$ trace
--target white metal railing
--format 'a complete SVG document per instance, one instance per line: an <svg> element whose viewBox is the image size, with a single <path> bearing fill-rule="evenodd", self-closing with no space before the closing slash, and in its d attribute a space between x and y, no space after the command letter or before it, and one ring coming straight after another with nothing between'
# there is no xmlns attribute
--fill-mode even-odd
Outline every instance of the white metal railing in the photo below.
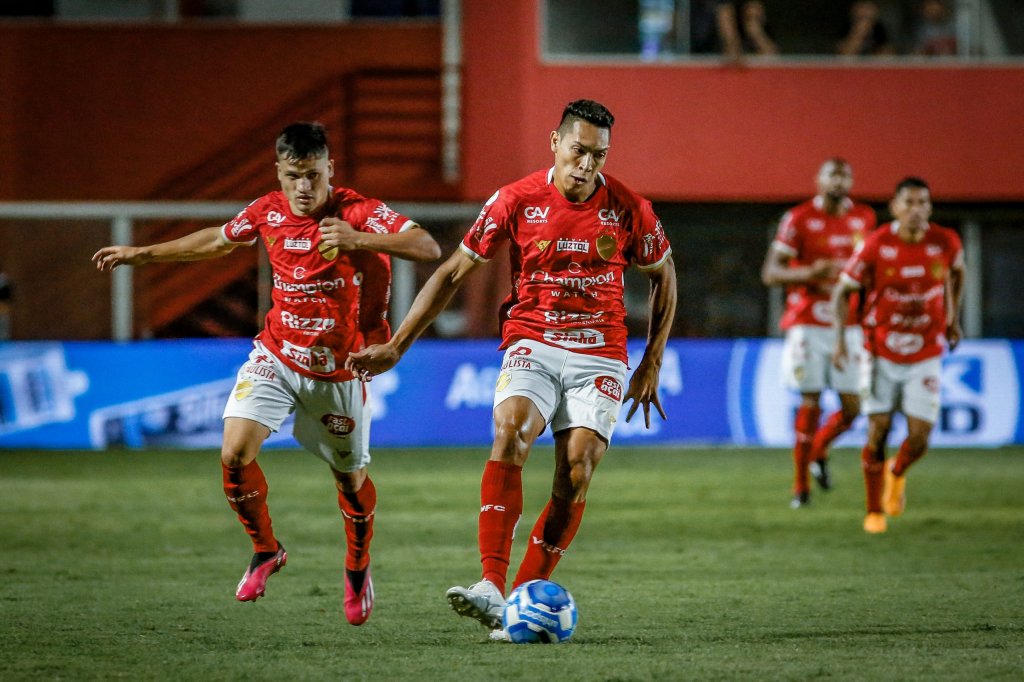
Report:
<svg viewBox="0 0 1024 682"><path fill-rule="evenodd" d="M0 202L0 219L41 220L101 220L110 222L110 240L112 244L132 245L133 241L134 223L138 220L167 219L205 219L225 221L237 214L248 203L240 201L188 201L166 202ZM111 303L111 337L116 340L129 340L133 338L133 314L134 306L133 273L131 267L119 267L112 272ZM394 202L389 204L391 208L415 220L424 222L461 220L472 221L479 212L479 204L455 203L416 203ZM406 314L416 293L414 263L394 258L391 310L391 318L397 324ZM266 309L266 302L261 301L260 310ZM270 289L262 286L261 291Z"/></svg>

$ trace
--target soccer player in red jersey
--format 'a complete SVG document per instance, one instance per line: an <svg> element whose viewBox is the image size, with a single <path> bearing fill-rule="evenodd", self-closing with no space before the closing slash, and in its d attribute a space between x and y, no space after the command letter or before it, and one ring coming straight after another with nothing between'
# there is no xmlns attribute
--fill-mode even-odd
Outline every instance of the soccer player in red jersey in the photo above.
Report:
<svg viewBox="0 0 1024 682"><path fill-rule="evenodd" d="M864 531L875 534L887 531L886 516L899 516L905 509L905 476L909 467L926 454L930 433L940 411L941 356L947 344L952 351L961 338L959 319L964 278L964 260L961 242L955 231L929 222L932 206L929 185L921 178L909 177L899 183L889 207L895 219L867 237L861 249L848 262L832 295L836 320L842 320L850 307L850 298L855 291L862 290L866 297L864 320L864 353L860 366L863 411L869 418L867 441L862 453L867 503ZM886 443L895 410L900 410L906 418L908 434L895 457L885 460ZM833 359L838 368L849 361L849 349L843 336L838 334Z"/></svg>
<svg viewBox="0 0 1024 682"><path fill-rule="evenodd" d="M780 324L785 333L782 370L786 386L802 394L793 429L796 435L793 453L794 477L792 508L797 509L809 504L809 470L824 491L831 487L827 456L829 445L852 425L860 410L855 363L839 371L830 365L834 339L830 294L841 268L867 233L876 227L876 218L873 209L848 198L853 179L851 166L843 159L833 158L824 162L817 173L817 196L789 210L781 221L762 268L762 279L765 285L786 285L786 308ZM844 319L842 330L849 348L861 348L861 334L855 305ZM841 409L832 414L819 426L821 393L828 386L839 393Z"/></svg>
<svg viewBox="0 0 1024 682"><path fill-rule="evenodd" d="M649 427L651 404L666 418L657 395L660 368L676 305L676 280L670 245L650 203L601 170L607 160L613 116L603 105L588 99L569 103L549 141L555 164L501 188L488 200L457 251L431 276L391 341L351 354L348 365L357 375L369 377L392 368L448 302L469 273L493 259L507 243L512 267L512 291L499 310L505 354L496 386L493 413L495 437L482 479L478 537L483 579L469 587L452 587L445 596L456 613L479 620L499 639L513 535L523 507L521 470L537 437L550 425L555 441L555 470L550 500L533 527L526 553L512 584L549 577L578 531L592 474L607 449L624 399L632 400L627 422L642 404L645 422ZM631 264L651 278L650 321L645 352L626 388L627 360L623 274Z"/></svg>
<svg viewBox="0 0 1024 682"><path fill-rule="evenodd" d="M148 246L107 246L92 256L99 270L164 261L187 261L219 257L262 239L273 271L272 305L225 408L221 461L225 494L253 542L254 555L235 593L239 601L254 601L264 594L267 579L284 565L288 556L273 531L267 504L268 485L256 458L265 439L295 411L294 436L304 447L328 463L334 476L347 539L344 586L345 617L355 626L367 621L374 603L369 564L376 491L368 474L370 423L366 387L343 366L349 352L368 344L387 341L390 331L385 318L390 286L390 256L425 262L440 257L440 249L426 230L381 202L329 184L334 171L323 126L317 123L296 123L285 128L276 140L276 167L281 189L257 199L225 225L206 228L175 240Z"/></svg>

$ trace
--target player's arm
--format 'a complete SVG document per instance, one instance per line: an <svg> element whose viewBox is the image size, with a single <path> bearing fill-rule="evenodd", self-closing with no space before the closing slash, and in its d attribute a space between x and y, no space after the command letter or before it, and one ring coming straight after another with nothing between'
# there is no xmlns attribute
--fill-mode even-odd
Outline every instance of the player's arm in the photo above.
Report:
<svg viewBox="0 0 1024 682"><path fill-rule="evenodd" d="M845 339L845 326L850 306L850 300L853 293L861 288L861 284L848 275L842 274L832 291L831 302L835 343L832 355L832 364L838 369L842 370L848 357L848 350Z"/></svg>
<svg viewBox="0 0 1024 682"><path fill-rule="evenodd" d="M110 271L120 265L144 265L151 262L182 261L193 261L218 257L230 252L241 244L225 240L220 226L201 229L178 239L147 246L133 246L115 245L103 247L92 256L92 260L100 271Z"/></svg>
<svg viewBox="0 0 1024 682"><path fill-rule="evenodd" d="M766 286L816 283L827 285L837 276L843 264L835 259L819 259L808 265L789 266L793 257L774 243L769 248L762 267L761 276L762 281Z"/></svg>
<svg viewBox="0 0 1024 682"><path fill-rule="evenodd" d="M433 274L415 298L408 313L390 340L386 344L372 345L358 352L350 353L345 368L364 380L393 368L417 338L422 334L438 315L447 306L470 272L477 268L483 261L474 260L461 249L457 249Z"/></svg>
<svg viewBox="0 0 1024 682"><path fill-rule="evenodd" d="M336 247L344 251L359 250L368 250L411 261L424 262L436 260L441 254L440 248L429 232L417 224L397 233L387 233L365 232L357 230L348 222L335 217L326 217L320 223L321 241L328 247Z"/></svg>
<svg viewBox="0 0 1024 682"><path fill-rule="evenodd" d="M963 334L959 322L965 276L965 268L961 258L950 269L945 289L945 298L947 318L947 327L945 335L951 351L959 344Z"/></svg>
<svg viewBox="0 0 1024 682"><path fill-rule="evenodd" d="M659 269L645 273L650 277L651 287L649 299L650 317L646 348L642 359L630 379L629 386L623 401L633 400L626 417L626 422L630 421L639 406L643 406L645 426L650 429L650 405L654 405L663 420L667 418L657 393L663 356L674 318L677 299L677 291L675 267L672 257L668 256Z"/></svg>

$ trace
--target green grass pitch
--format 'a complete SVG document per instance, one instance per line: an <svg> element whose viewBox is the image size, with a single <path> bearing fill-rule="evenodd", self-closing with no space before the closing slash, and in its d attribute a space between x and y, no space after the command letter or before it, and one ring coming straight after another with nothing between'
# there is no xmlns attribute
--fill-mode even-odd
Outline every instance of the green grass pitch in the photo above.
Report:
<svg viewBox="0 0 1024 682"><path fill-rule="evenodd" d="M486 680L1024 680L1024 449L933 450L909 474L907 512L878 537L862 532L863 490L858 453L841 449L832 457L836 490L814 494L810 509L789 510L790 456L781 450L611 449L595 475L581 532L553 577L573 591L581 611L576 636L566 644L521 646L488 642L483 627L454 615L443 600L445 588L477 580L476 519L485 450L377 450L371 469L379 497L373 557L377 602L371 621L357 629L345 623L341 606L342 526L329 472L319 460L298 451L266 451L259 458L268 477L275 530L289 550L289 564L268 582L267 596L255 603L236 603L232 593L252 550L221 492L217 452L0 452L0 680ZM524 471L525 510L513 554L513 574L529 529L548 495L552 450L538 449Z"/></svg>

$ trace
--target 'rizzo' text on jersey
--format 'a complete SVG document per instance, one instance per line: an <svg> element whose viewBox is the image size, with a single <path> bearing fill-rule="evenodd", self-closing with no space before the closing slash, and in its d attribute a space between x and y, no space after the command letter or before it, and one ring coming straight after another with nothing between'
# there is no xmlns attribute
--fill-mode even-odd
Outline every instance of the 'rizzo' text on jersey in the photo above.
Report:
<svg viewBox="0 0 1024 682"><path fill-rule="evenodd" d="M347 353L368 344L384 342L391 336L386 317L390 292L390 258L384 254L368 251L342 251L322 244L318 219L293 214L284 193L276 191L257 199L222 228L223 239L237 243L252 243L260 237L268 254L272 272L272 305L258 339L288 366L307 376L328 381L350 380L353 376L343 368ZM378 200L366 198L348 189L333 187L324 215L347 221L357 230L384 233L395 233L412 226L413 222Z"/></svg>
<svg viewBox="0 0 1024 682"><path fill-rule="evenodd" d="M507 241L512 267L512 289L501 310L502 349L521 339L530 339L578 352L627 361L623 275L630 264L645 272L658 269L666 262L672 250L651 203L611 177L599 174L597 191L587 200L576 204L566 199L552 183L553 170L541 170L502 188L490 198L460 246L464 253L478 261L491 260Z"/></svg>

